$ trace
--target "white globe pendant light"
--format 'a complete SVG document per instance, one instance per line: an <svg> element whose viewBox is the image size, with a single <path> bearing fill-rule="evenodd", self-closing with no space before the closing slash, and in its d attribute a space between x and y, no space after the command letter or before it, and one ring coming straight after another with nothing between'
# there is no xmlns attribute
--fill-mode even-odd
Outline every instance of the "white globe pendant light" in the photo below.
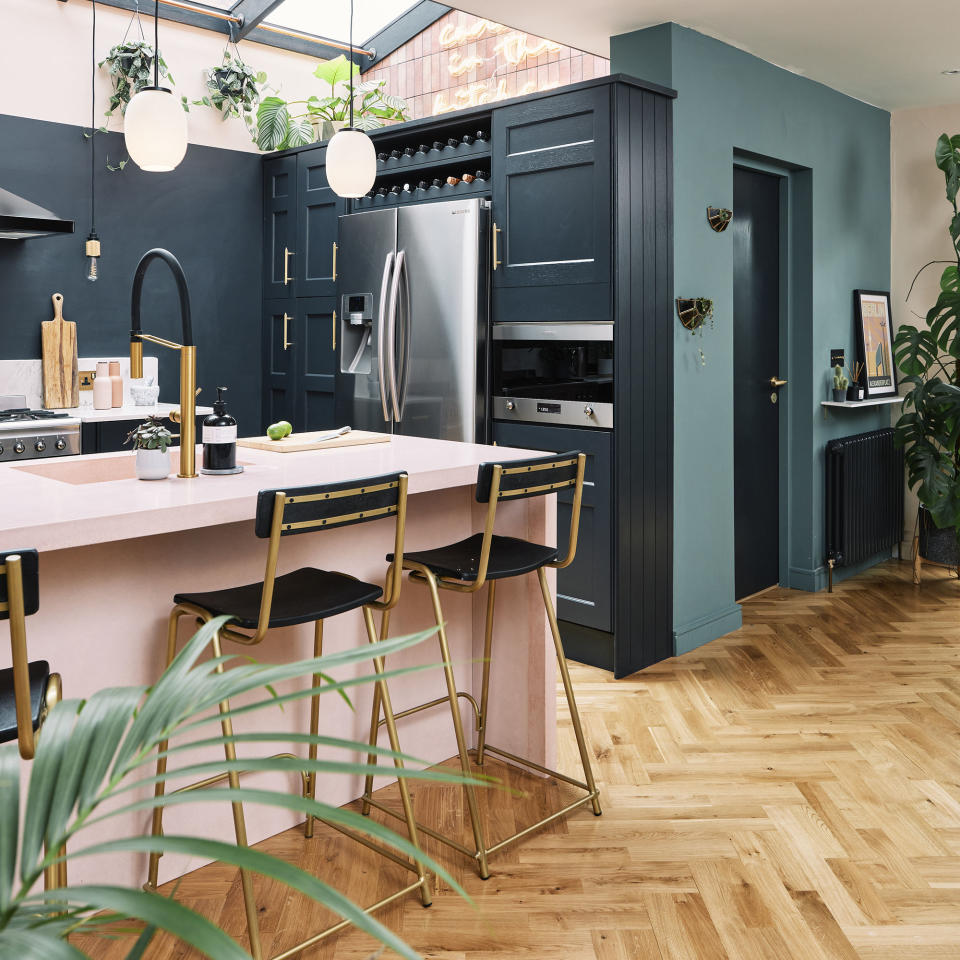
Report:
<svg viewBox="0 0 960 960"><path fill-rule="evenodd" d="M336 133L330 140L326 152L326 173L329 185L338 196L349 198L359 198L368 193L374 185L376 174L376 153L372 140L362 131L354 128L353 103L353 0L350 0L350 53L348 65L349 75L349 125Z"/></svg>
<svg viewBox="0 0 960 960"><path fill-rule="evenodd" d="M167 172L175 169L184 157L187 147L187 116L180 103L170 89L159 86L158 0L155 1L154 85L142 88L129 102L124 115L124 133L126 149L133 161L145 172Z"/></svg>
<svg viewBox="0 0 960 960"><path fill-rule="evenodd" d="M345 127L333 136L328 145L326 155L326 173L330 187L338 196L348 198L359 198L368 193L373 186L376 174L376 155L373 142L363 131Z"/></svg>

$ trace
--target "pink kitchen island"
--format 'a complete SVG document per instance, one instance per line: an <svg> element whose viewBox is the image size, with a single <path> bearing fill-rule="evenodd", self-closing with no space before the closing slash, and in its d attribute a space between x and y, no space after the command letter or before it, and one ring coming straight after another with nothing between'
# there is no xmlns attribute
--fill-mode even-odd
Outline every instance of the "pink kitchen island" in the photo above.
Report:
<svg viewBox="0 0 960 960"><path fill-rule="evenodd" d="M239 448L238 459L246 468L240 475L146 482L133 479L133 454L100 454L0 466L0 550L35 548L40 551L40 610L27 621L30 659L45 659L63 676L64 698L81 698L105 686L152 684L163 667L167 616L175 593L237 586L262 579L267 542L253 536L257 491L355 479L404 470L409 475L406 549L412 551L459 540L482 530L485 508L473 499L479 463L535 456L533 451L396 436L386 443L286 454ZM536 577L531 576L504 581L499 588L491 689L490 739L508 750L549 766L555 765L555 658ZM309 565L346 572L382 585L387 553L393 546L393 523L388 520L283 539L279 573ZM479 697L486 591L471 595L444 592L443 603L458 688ZM449 709L442 706L399 721L403 750L433 764L457 755ZM553 545L556 535L556 497L552 495L502 503L496 532ZM373 686L353 690L353 711L334 693L321 700L321 734L365 740ZM165 830L234 839L227 805L206 802L171 808L165 816ZM312 625L273 630L258 648L226 644L226 651L268 662L287 662L312 655ZM138 885L146 879L146 855L73 860L71 881L95 880ZM433 624L427 589L406 582L390 623L391 637L416 631ZM396 712L446 693L441 670L418 671L390 682ZM367 643L359 610L326 621L325 653ZM249 839L253 843L295 825L299 815L263 807L247 808ZM309 700L259 714L250 723L308 731ZM338 777L319 782L318 797L340 805L361 796L362 778ZM433 637L387 661L390 667L440 663L439 646ZM108 824L110 836L149 832L149 813L141 812ZM250 775L245 783L299 793L300 776ZM167 854L161 861L161 883L200 866L203 862ZM10 666L10 652L5 630L0 633L0 667ZM84 833L84 847L105 836L94 827ZM463 706L464 729L474 731L472 712Z"/></svg>

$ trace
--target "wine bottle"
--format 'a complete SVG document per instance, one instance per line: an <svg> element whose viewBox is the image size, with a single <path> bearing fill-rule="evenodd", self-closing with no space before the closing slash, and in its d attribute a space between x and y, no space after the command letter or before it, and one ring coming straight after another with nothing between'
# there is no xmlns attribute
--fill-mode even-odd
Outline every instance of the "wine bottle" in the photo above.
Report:
<svg viewBox="0 0 960 960"><path fill-rule="evenodd" d="M420 144L418 148L417 153L426 154L430 149L429 145L424 144Z"/></svg>
<svg viewBox="0 0 960 960"><path fill-rule="evenodd" d="M456 186L460 182L459 178L452 176L448 176L446 179L446 184L451 187Z"/></svg>
<svg viewBox="0 0 960 960"><path fill-rule="evenodd" d="M381 196L385 196L388 194L388 190L385 186L381 186L376 191L377 195Z"/></svg>
<svg viewBox="0 0 960 960"><path fill-rule="evenodd" d="M452 149L456 149L459 145L459 141L455 138L448 138L447 142L447 146Z"/></svg>
<svg viewBox="0 0 960 960"><path fill-rule="evenodd" d="M396 184L390 188L390 193L394 195L399 195L401 191L400 185Z"/></svg>
<svg viewBox="0 0 960 960"><path fill-rule="evenodd" d="M379 152L377 155L378 162L385 162L389 158L389 154L385 152Z"/></svg>
<svg viewBox="0 0 960 960"><path fill-rule="evenodd" d="M402 155L400 151L396 149L391 151L390 156L393 159L399 159Z"/></svg>
<svg viewBox="0 0 960 960"><path fill-rule="evenodd" d="M415 155L416 151L413 147L405 147L403 153L405 156L412 157Z"/></svg>
<svg viewBox="0 0 960 960"><path fill-rule="evenodd" d="M438 179L433 179L431 183L430 189L439 189L443 183Z"/></svg>
<svg viewBox="0 0 960 960"><path fill-rule="evenodd" d="M426 180L421 180L417 185L417 190L424 191L428 189L429 185Z"/></svg>
<svg viewBox="0 0 960 960"><path fill-rule="evenodd" d="M486 181L489 177L488 171L480 170L475 171L475 179L479 181Z"/></svg>
<svg viewBox="0 0 960 960"><path fill-rule="evenodd" d="M478 130L475 135L475 138L477 141L482 143L488 141L488 134L482 130Z"/></svg>
<svg viewBox="0 0 960 960"><path fill-rule="evenodd" d="M462 144L468 146L472 145L475 141L475 138L469 134L465 134L461 139Z"/></svg>
<svg viewBox="0 0 960 960"><path fill-rule="evenodd" d="M432 145L432 150L436 151L440 151L444 148L444 144L440 141L434 141Z"/></svg>
<svg viewBox="0 0 960 960"><path fill-rule="evenodd" d="M469 173L464 173L462 177L463 182L470 184L476 179L475 176Z"/></svg>

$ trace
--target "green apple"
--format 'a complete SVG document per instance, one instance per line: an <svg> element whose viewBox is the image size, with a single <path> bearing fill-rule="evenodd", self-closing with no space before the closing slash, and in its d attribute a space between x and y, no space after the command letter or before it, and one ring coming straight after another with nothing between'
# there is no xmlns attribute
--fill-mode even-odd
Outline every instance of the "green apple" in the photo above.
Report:
<svg viewBox="0 0 960 960"><path fill-rule="evenodd" d="M287 434L287 428L290 424L285 424L282 422L269 425L267 429L267 435L270 440L277 441L283 439Z"/></svg>

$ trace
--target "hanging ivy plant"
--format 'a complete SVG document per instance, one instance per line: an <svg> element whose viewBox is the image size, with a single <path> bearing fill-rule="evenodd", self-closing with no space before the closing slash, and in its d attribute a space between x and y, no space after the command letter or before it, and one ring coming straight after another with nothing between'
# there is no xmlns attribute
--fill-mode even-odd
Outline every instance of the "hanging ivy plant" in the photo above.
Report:
<svg viewBox="0 0 960 960"><path fill-rule="evenodd" d="M153 84L154 66L154 47L144 40L125 40L110 50L104 60L99 63L100 68L106 67L113 85L113 90L105 116L112 117L119 107L122 114L132 97L144 87ZM159 77L168 80L171 84L175 83L162 56L158 56ZM183 108L188 109L185 103Z"/></svg>
<svg viewBox="0 0 960 960"><path fill-rule="evenodd" d="M201 99L192 101L196 105L207 106L220 111L223 120L242 117L255 143L257 138L256 112L261 100L261 88L268 80L265 72L256 72L241 59L238 51L234 57L229 50L224 50L222 62L219 66L205 70L207 93Z"/></svg>

